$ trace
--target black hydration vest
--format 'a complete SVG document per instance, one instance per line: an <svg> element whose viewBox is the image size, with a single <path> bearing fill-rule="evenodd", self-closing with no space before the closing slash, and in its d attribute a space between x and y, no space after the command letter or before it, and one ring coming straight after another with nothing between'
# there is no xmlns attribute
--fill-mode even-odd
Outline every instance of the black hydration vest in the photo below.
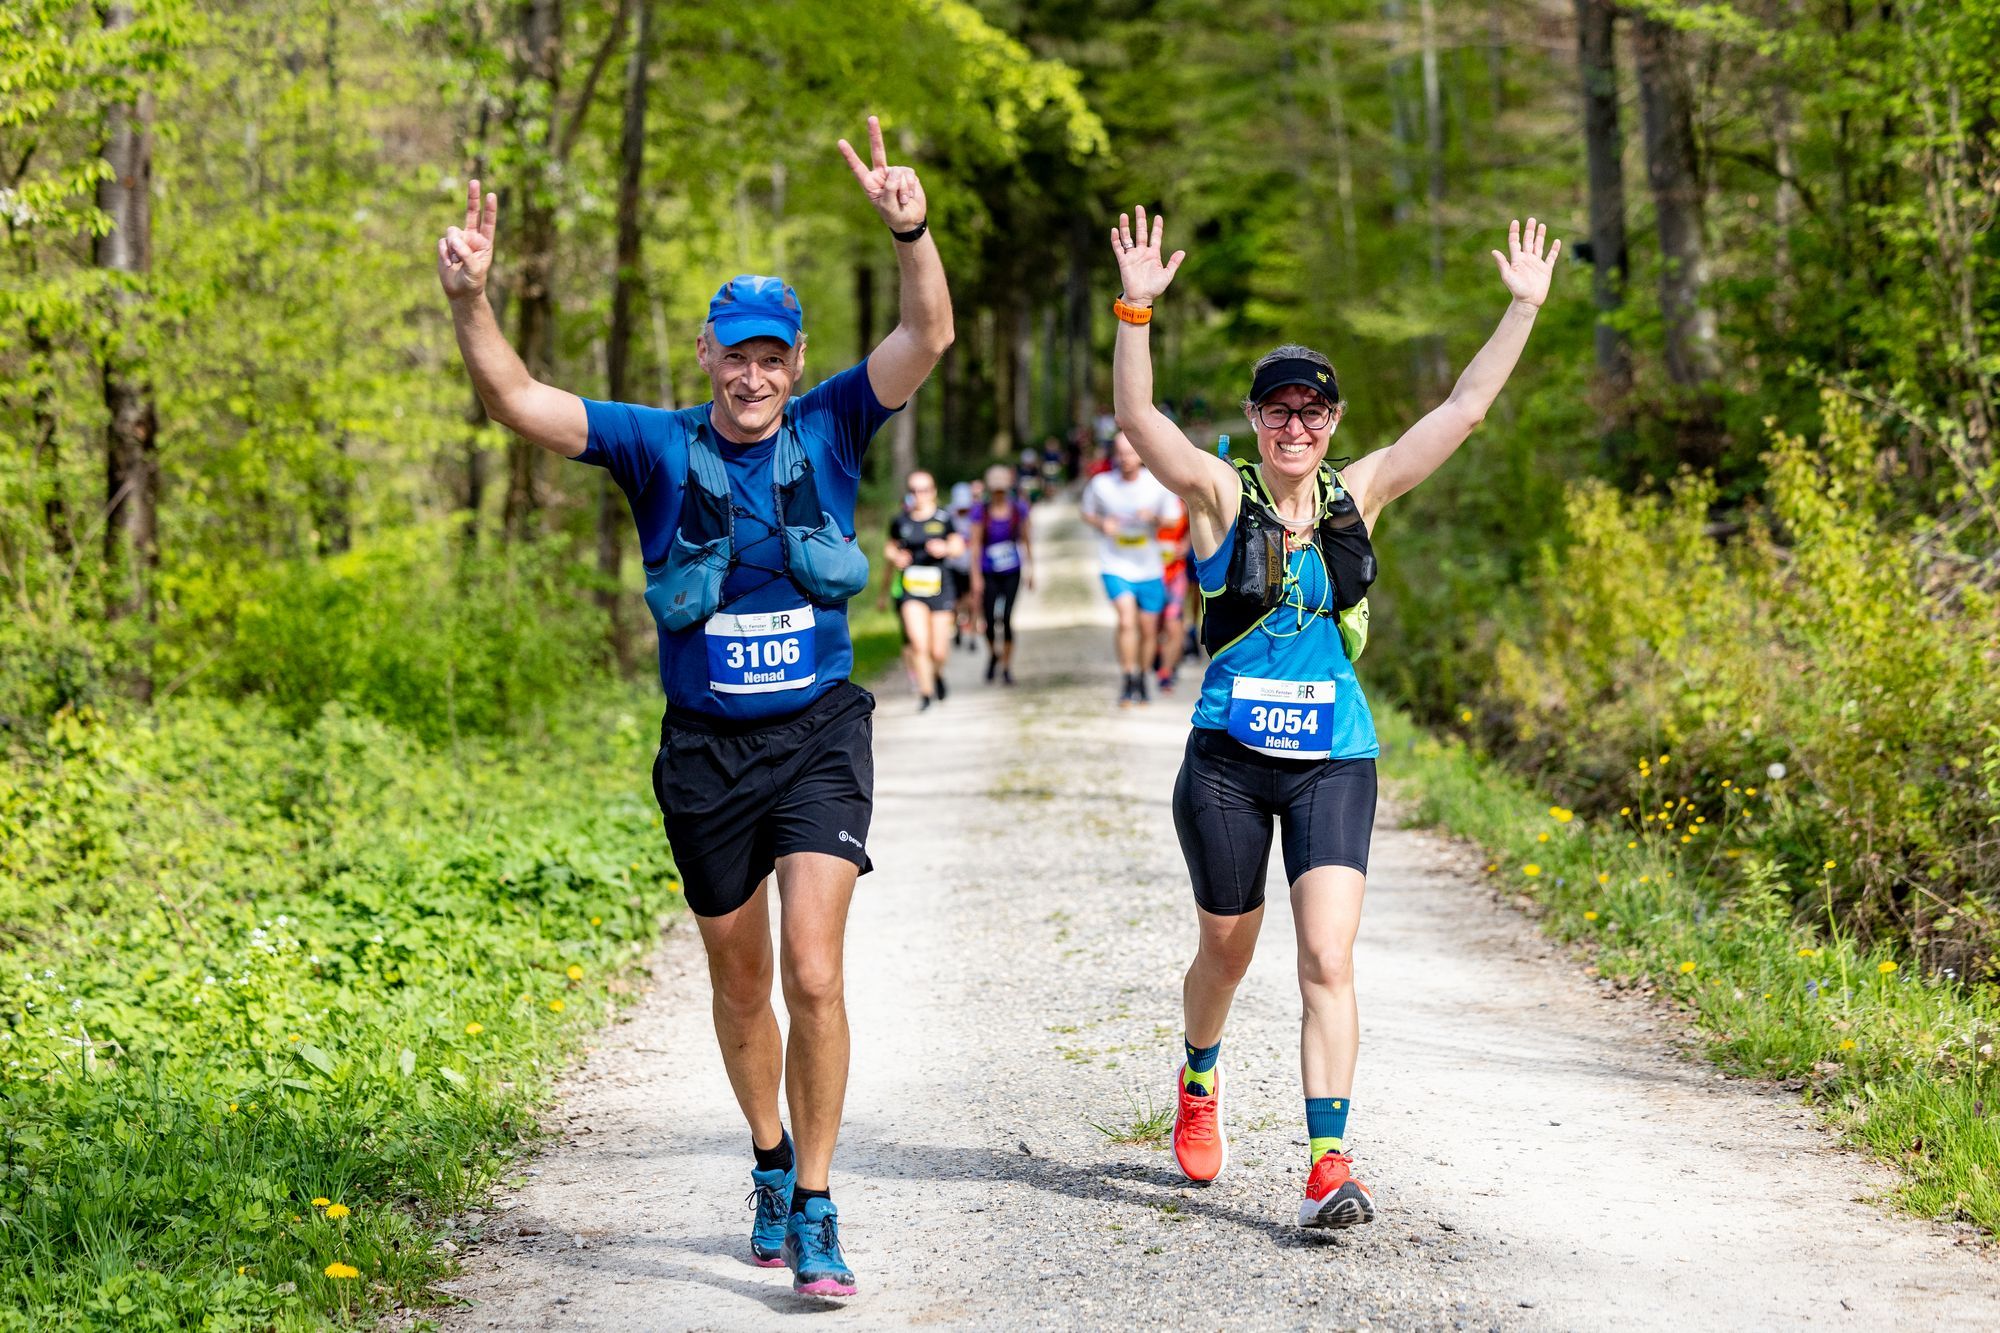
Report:
<svg viewBox="0 0 2000 1333"><path fill-rule="evenodd" d="M1203 646L1212 658L1242 638L1284 602L1289 579L1287 533L1254 461L1232 460L1242 486L1233 547L1224 588L1214 595L1204 591ZM1335 470L1322 462L1317 483L1322 508L1312 539L1324 562L1334 592L1329 609L1309 612L1336 617L1350 660L1357 658L1366 644L1368 628L1367 592L1377 576L1377 563L1361 513Z"/></svg>

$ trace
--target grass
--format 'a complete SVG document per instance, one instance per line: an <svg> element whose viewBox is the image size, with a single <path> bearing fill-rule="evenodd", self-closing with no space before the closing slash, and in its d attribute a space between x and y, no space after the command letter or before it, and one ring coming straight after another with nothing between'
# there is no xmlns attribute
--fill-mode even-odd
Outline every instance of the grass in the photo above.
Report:
<svg viewBox="0 0 2000 1333"><path fill-rule="evenodd" d="M1622 986L1655 990L1690 1016L1716 1066L1740 1076L1778 1081L1800 1093L1853 1141L1903 1170L1900 1202L1920 1215L1972 1222L1992 1234L2000 1223L2000 994L1944 973L1925 974L1884 946L1860 947L1832 909L1831 862L1797 866L1748 858L1731 833L1761 817L1757 788L1680 791L1669 762L1658 761L1650 806L1596 822L1551 805L1517 777L1481 760L1458 741L1423 736L1405 717L1385 710L1380 716L1384 772L1415 797L1415 820L1468 837L1486 850L1485 873L1502 893L1523 897L1547 931L1580 947L1594 973ZM1802 890L1817 887L1825 907L1800 919L1790 906Z"/></svg>
<svg viewBox="0 0 2000 1333"><path fill-rule="evenodd" d="M1127 1093L1129 1120L1122 1124L1109 1126L1092 1121L1085 1121L1112 1142L1123 1145L1139 1145L1158 1149L1165 1145L1172 1131L1174 1112L1173 1107L1156 1107L1149 1094L1142 1102L1135 1094Z"/></svg>
<svg viewBox="0 0 2000 1333"><path fill-rule="evenodd" d="M296 733L256 706L190 701L118 723L72 715L46 750L0 764L0 1122L0 1329L298 1329L371 1322L392 1300L422 1305L452 1261L436 1247L447 1218L485 1196L532 1142L537 1101L584 1036L639 990L630 977L678 899L655 809L634 770L652 751L651 701L631 694L579 703L545 739L430 749L383 725L335 710Z"/></svg>

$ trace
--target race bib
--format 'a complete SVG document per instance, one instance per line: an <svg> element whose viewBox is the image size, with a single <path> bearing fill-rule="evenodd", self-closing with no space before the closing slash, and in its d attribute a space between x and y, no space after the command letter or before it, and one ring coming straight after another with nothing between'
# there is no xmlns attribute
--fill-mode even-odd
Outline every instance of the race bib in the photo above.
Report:
<svg viewBox="0 0 2000 1333"><path fill-rule="evenodd" d="M1133 533L1120 533L1115 539L1116 545L1123 548L1140 548L1145 546L1154 539L1143 531Z"/></svg>
<svg viewBox="0 0 2000 1333"><path fill-rule="evenodd" d="M1241 677L1234 679L1228 715L1228 734L1251 750L1275 756L1299 759L1323 759L1330 756L1335 682L1330 680L1301 682Z"/></svg>
<svg viewBox="0 0 2000 1333"><path fill-rule="evenodd" d="M717 614L704 623L711 690L719 694L755 694L810 688L816 681L815 616L810 605L795 609L763 613Z"/></svg>
<svg viewBox="0 0 2000 1333"><path fill-rule="evenodd" d="M1001 573L1010 572L1018 568L1021 562L1017 545L1011 541L1001 541L988 544L984 549L986 562L992 572Z"/></svg>
<svg viewBox="0 0 2000 1333"><path fill-rule="evenodd" d="M943 587L943 571L942 566L912 565L903 570L903 584L906 595L917 598L928 598L940 595Z"/></svg>

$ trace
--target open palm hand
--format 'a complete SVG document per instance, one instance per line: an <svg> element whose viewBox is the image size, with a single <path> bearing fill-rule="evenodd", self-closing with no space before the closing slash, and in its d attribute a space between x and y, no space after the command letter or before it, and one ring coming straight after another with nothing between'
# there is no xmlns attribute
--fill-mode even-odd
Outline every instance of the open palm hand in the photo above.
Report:
<svg viewBox="0 0 2000 1333"><path fill-rule="evenodd" d="M1162 260L1164 218L1155 214L1149 236L1146 211L1142 205L1134 209L1136 228L1132 217L1121 213L1117 226L1112 229L1112 242L1123 285L1123 296L1128 302L1149 303L1166 291L1185 256L1185 251L1175 251L1169 259Z"/></svg>
<svg viewBox="0 0 2000 1333"><path fill-rule="evenodd" d="M1496 250L1490 252L1498 265L1501 279L1513 297L1525 304L1539 308L1549 293L1555 261L1560 254L1562 242L1558 240L1544 252L1547 227L1530 216L1524 229L1518 218L1510 222L1507 255Z"/></svg>

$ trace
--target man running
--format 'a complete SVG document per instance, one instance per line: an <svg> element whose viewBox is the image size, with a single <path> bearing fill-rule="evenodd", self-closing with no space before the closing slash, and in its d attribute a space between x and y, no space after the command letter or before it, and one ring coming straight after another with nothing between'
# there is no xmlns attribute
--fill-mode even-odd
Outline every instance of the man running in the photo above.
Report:
<svg viewBox="0 0 2000 1333"><path fill-rule="evenodd" d="M647 572L647 601L659 626L660 673L667 704L652 779L689 908L695 915L710 965L716 1033L730 1082L752 1134L755 1212L750 1251L760 1266L789 1265L797 1292L851 1296L857 1285L842 1252L828 1183L848 1074L849 1032L843 994L843 932L857 876L871 867L865 850L872 808L872 697L847 679L853 662L845 602L867 583L867 557L853 541L853 517L864 451L871 436L913 394L953 339L951 303L916 172L888 164L878 121L868 118L872 163L864 164L844 139L838 147L894 240L901 281L900 322L865 361L792 398L803 372L805 340L798 294L776 278L739 275L718 288L695 346L713 401L680 411L586 400L533 379L502 333L485 295L498 203L471 181L464 224L437 242L438 270L466 367L491 419L552 452L609 469L631 502ZM783 944L774 969L767 886L775 870ZM789 1042L781 1037L770 1000L774 971L782 979L790 1020ZM782 1073L797 1145L784 1129L777 1100Z"/></svg>
<svg viewBox="0 0 2000 1333"><path fill-rule="evenodd" d="M1197 906L1197 952L1184 977L1184 1059L1176 1079L1175 1158L1189 1180L1213 1181L1228 1164L1219 1051L1231 1001L1249 966L1264 912L1264 884L1276 818L1291 895L1303 1013L1300 1052L1310 1166L1297 1221L1310 1228L1369 1223L1376 1213L1372 1192L1353 1176L1345 1141L1359 1041L1352 954L1360 918L1376 802L1376 733L1352 663L1366 642L1366 593L1376 574L1370 532L1385 506L1432 475L1477 427L1513 371L1547 295L1560 242L1547 252L1545 226L1510 227L1508 254L1492 253L1511 300L1494 333L1460 376L1448 398L1388 446L1339 471L1326 457L1345 405L1332 364L1323 354L1297 344L1282 345L1255 363L1243 408L1256 430L1256 461L1233 464L1197 447L1154 404L1148 326L1184 255L1162 260L1162 222L1139 209L1111 231L1121 279L1113 374L1116 414L1141 455L1188 505L1194 569L1205 599L1204 642L1211 655L1172 802Z"/></svg>
<svg viewBox="0 0 2000 1333"><path fill-rule="evenodd" d="M985 499L970 528L973 583L989 648L986 680L991 684L997 675L1007 687L1015 684L1012 669L1014 650L1013 611L1024 580L1029 591L1034 588L1029 507L1016 493L1016 473L1004 464L994 464L985 473Z"/></svg>
<svg viewBox="0 0 2000 1333"><path fill-rule="evenodd" d="M919 692L918 711L923 711L946 696L944 669L948 662L955 624L955 591L950 563L965 552L965 541L952 515L937 506L937 484L929 471L917 470L906 478L907 507L890 520L883 554L899 571L895 604L903 631L905 667Z"/></svg>
<svg viewBox="0 0 2000 1333"><path fill-rule="evenodd" d="M1178 500L1147 471L1125 431L1113 436L1112 469L1093 477L1084 490L1081 506L1084 522L1099 532L1100 570L1104 587L1118 617L1114 644L1123 678L1119 706L1148 703L1146 676L1155 655L1158 618L1168 602L1156 532L1160 520Z"/></svg>

